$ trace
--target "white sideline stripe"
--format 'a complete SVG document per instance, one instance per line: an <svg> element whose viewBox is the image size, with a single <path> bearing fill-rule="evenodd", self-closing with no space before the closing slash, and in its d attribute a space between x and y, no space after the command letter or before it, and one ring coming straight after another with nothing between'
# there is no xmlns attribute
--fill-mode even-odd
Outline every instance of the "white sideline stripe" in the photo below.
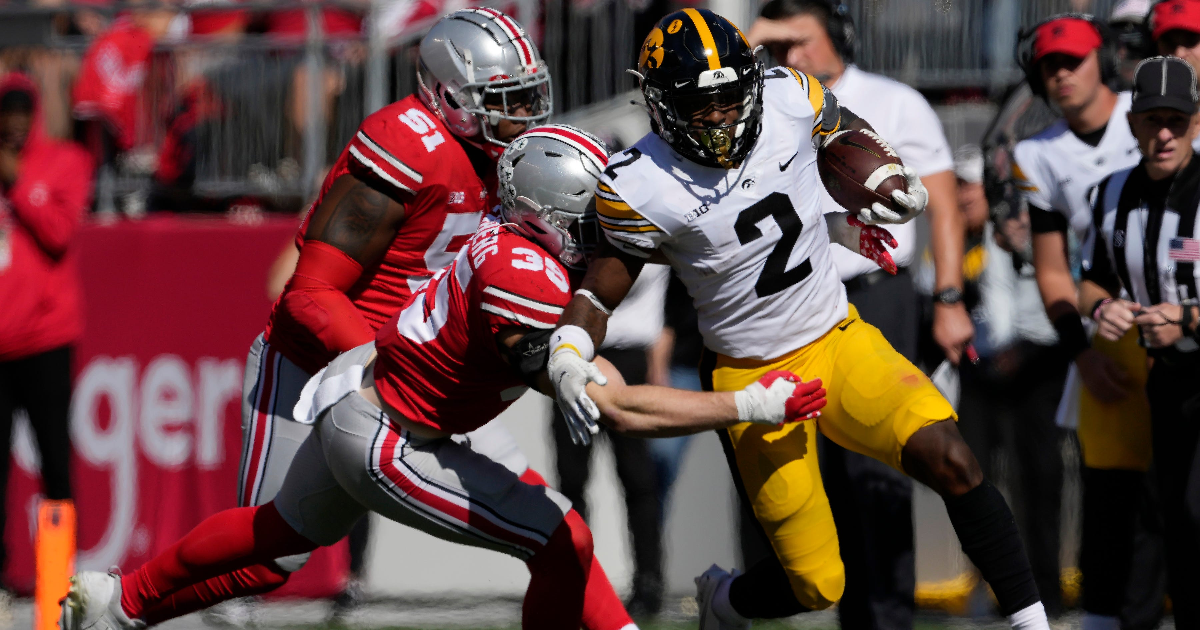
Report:
<svg viewBox="0 0 1200 630"><path fill-rule="evenodd" d="M879 185L889 178L898 175L903 176L902 167L898 164L890 163L881 166L874 170L864 183L864 187L875 192Z"/></svg>
<svg viewBox="0 0 1200 630"><path fill-rule="evenodd" d="M366 146L398 170L412 179L419 184L424 182L421 174L401 162L385 150L380 147L364 134L360 130L357 134L358 139Z"/></svg>
<svg viewBox="0 0 1200 630"><path fill-rule="evenodd" d="M553 324L548 324L495 306L488 303L482 303L480 308L484 311L492 313L500 316L534 328L545 329L552 329L556 326Z"/></svg>
<svg viewBox="0 0 1200 630"><path fill-rule="evenodd" d="M484 293L493 295L530 309L557 315L561 315L564 309L534 301L519 295L513 294L493 286L489 286L484 289Z"/></svg>
<svg viewBox="0 0 1200 630"><path fill-rule="evenodd" d="M377 175L401 189L413 194L415 194L414 190L403 184L387 173L372 161L364 156L354 146L350 146L350 152L361 162L373 170Z"/></svg>

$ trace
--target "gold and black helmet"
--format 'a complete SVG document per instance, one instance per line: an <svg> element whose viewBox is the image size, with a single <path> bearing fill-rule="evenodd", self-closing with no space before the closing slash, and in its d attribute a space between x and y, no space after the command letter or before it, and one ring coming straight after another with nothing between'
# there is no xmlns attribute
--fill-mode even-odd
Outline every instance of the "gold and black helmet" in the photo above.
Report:
<svg viewBox="0 0 1200 630"><path fill-rule="evenodd" d="M741 31L728 20L705 9L687 8L665 16L646 38L640 51L637 69L654 131L683 156L705 165L727 167L745 157L752 148L761 128L763 68ZM699 120L715 110L736 111L736 118L716 122Z"/></svg>

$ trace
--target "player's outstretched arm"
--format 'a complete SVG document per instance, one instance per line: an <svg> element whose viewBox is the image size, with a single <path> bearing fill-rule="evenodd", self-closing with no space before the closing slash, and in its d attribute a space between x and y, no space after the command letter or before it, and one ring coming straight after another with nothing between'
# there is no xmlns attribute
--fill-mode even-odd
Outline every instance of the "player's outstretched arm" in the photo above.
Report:
<svg viewBox="0 0 1200 630"><path fill-rule="evenodd" d="M586 390L588 383L595 382L604 385L607 381L591 361L604 337L609 316L627 294L645 263L645 259L622 252L610 243L603 242L598 256L590 263L580 288L565 309L550 339L547 373L560 408L568 425L573 443L587 445L598 430L599 411Z"/></svg>
<svg viewBox="0 0 1200 630"><path fill-rule="evenodd" d="M362 276L363 269L377 264L386 252L404 218L404 205L351 174L346 174L336 180L310 219L295 271L285 286L280 303L281 313L309 331L332 352L343 352L373 339L373 329L345 294Z"/></svg>
<svg viewBox="0 0 1200 630"><path fill-rule="evenodd" d="M594 382L587 385L588 392L599 408L602 422L619 432L642 437L665 437L690 434L730 426L739 422L750 422L775 425L815 418L826 402L820 379L803 383L792 373L779 371L771 372L745 389L737 392L697 392L650 385L628 386L617 370L605 359L597 357L595 364L607 378L607 385L602 386Z"/></svg>

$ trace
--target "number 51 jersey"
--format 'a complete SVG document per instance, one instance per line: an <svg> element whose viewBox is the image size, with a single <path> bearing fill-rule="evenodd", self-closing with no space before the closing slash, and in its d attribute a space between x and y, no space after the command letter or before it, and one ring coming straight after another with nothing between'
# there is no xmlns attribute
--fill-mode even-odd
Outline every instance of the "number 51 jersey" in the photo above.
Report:
<svg viewBox="0 0 1200 630"><path fill-rule="evenodd" d="M656 134L648 134L627 150L612 157L597 190L597 215L609 241L627 253L644 257L654 248L663 252L692 296L698 315L699 328L709 349L734 358L773 359L820 338L848 314L847 295L832 261L827 227L822 212L813 135L820 133L825 106L836 117L836 102L814 77L782 67L770 70L764 80L762 130L755 146L738 169L703 166L681 156Z"/></svg>

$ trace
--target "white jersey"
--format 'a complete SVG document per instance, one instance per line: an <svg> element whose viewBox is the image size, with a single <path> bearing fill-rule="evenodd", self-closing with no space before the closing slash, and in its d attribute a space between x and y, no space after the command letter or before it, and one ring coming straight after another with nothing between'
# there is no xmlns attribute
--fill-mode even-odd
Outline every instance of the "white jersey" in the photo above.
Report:
<svg viewBox="0 0 1200 630"><path fill-rule="evenodd" d="M761 134L750 153L737 170L700 165L681 156L656 134L648 134L627 150L612 157L597 191L597 213L608 240L626 252L644 257L654 248L663 252L692 296L698 315L698 326L709 349L735 358L773 359L818 339L848 315L847 295L832 261L828 230L823 217L813 136L820 130L822 108L837 104L816 79L790 69L778 68L768 71L764 86Z"/></svg>
<svg viewBox="0 0 1200 630"><path fill-rule="evenodd" d="M1019 188L1032 206L1060 213L1065 217L1071 231L1081 240L1085 237L1091 220L1090 190L1110 173L1136 165L1141 157L1136 139L1132 136L1126 116L1131 104L1130 92L1120 92L1101 141L1093 147L1079 139L1068 127L1065 119L1060 119L1043 131L1017 144L1015 148L1013 173Z"/></svg>

